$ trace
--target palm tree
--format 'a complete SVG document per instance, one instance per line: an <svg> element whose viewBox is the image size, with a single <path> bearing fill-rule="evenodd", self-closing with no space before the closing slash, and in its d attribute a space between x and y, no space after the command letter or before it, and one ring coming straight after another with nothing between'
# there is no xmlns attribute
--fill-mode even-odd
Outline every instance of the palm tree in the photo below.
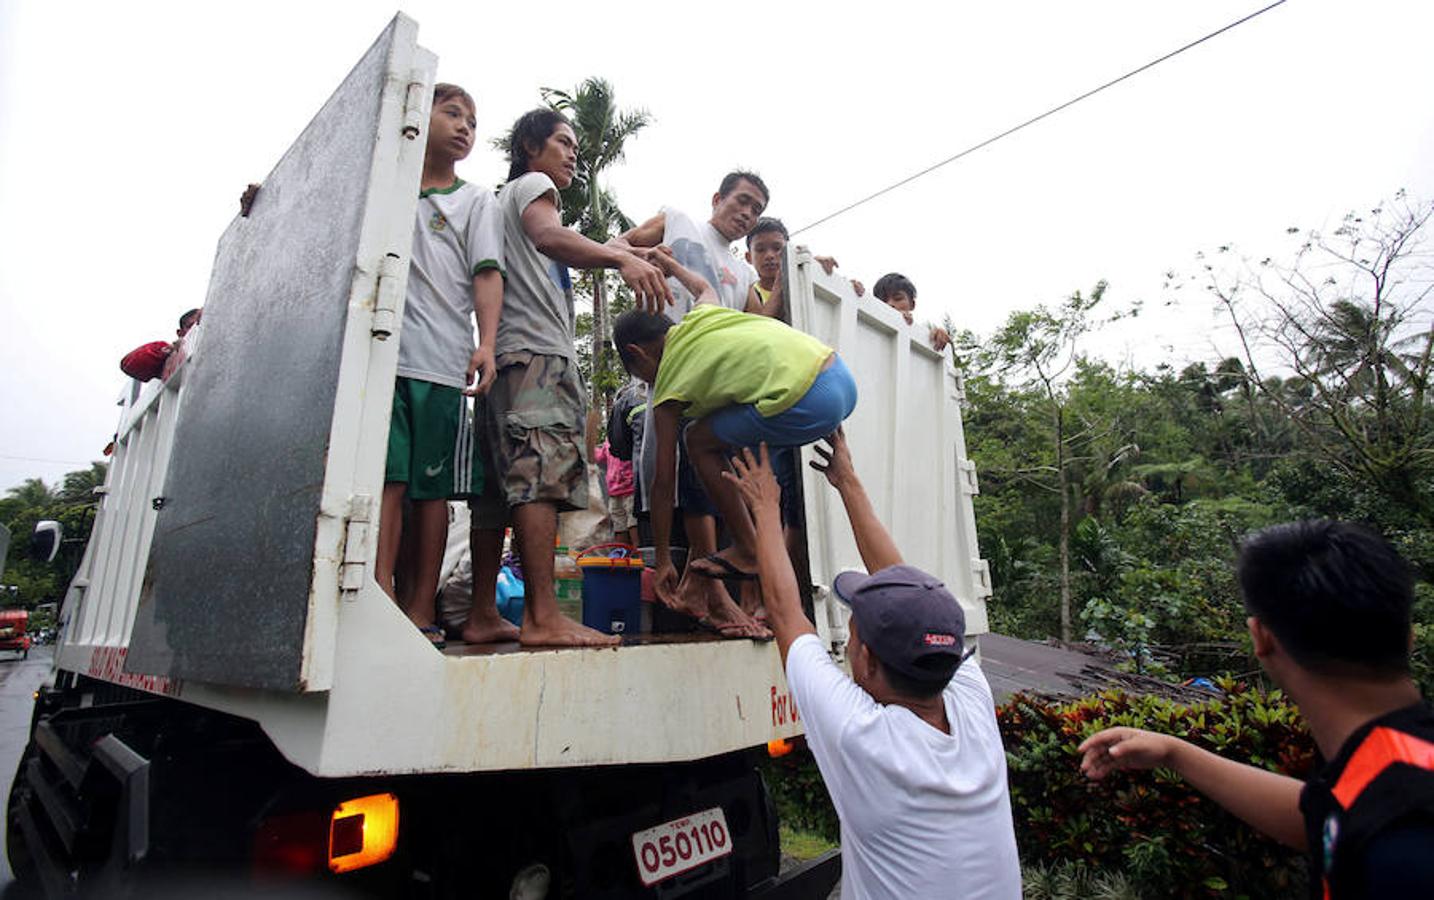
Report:
<svg viewBox="0 0 1434 900"><path fill-rule="evenodd" d="M562 194L565 225L575 225L588 238L601 243L632 226L631 220L623 214L612 194L599 183L601 172L624 158L626 141L649 124L652 119L646 110L620 110L615 103L615 92L610 82L590 76L570 92L552 88L540 88L544 102L554 109L564 113L572 120L581 153L573 182ZM595 375L604 369L602 351L606 343L608 329L605 277L601 269L590 272L593 294L593 371ZM601 379L593 377L594 403L598 403Z"/></svg>
<svg viewBox="0 0 1434 900"><path fill-rule="evenodd" d="M79 470L66 474L58 496L61 501L68 503L87 503L93 500L94 489L104 484L107 472L107 462L93 462L89 469Z"/></svg>
<svg viewBox="0 0 1434 900"><path fill-rule="evenodd" d="M9 498L18 500L27 508L39 508L49 506L56 502L58 498L56 492L40 478L28 478L21 485L8 489Z"/></svg>

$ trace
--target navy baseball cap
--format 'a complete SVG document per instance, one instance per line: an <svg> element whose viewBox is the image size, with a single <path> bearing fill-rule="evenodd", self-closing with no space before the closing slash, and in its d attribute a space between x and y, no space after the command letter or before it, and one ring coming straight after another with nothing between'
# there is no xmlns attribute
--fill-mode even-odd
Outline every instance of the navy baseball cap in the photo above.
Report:
<svg viewBox="0 0 1434 900"><path fill-rule="evenodd" d="M940 580L915 567L903 564L891 566L872 574L850 571L838 574L832 586L837 597L850 608L859 628L859 638L884 665L914 680L933 685L945 685L963 661L965 620L961 606Z"/></svg>

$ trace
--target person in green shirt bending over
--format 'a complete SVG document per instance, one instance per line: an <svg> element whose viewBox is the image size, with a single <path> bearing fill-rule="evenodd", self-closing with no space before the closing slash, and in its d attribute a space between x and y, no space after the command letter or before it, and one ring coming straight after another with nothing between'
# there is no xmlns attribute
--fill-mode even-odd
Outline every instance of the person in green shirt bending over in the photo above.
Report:
<svg viewBox="0 0 1434 900"><path fill-rule="evenodd" d="M745 447L799 447L834 433L856 406L857 390L852 375L833 348L777 320L722 307L712 286L670 257L654 253L653 262L697 297L696 306L677 324L637 309L621 315L614 324L614 341L627 372L651 384L657 460L650 505L656 555L655 589L662 602L694 617L725 638L770 638L770 632L729 600L705 600L712 595L680 584L670 556L671 512L676 486L677 441L681 438L701 480L733 538L735 545L706 559L736 578L756 578L755 532L749 513L737 492L723 477L729 451ZM692 420L681 435L683 419Z"/></svg>

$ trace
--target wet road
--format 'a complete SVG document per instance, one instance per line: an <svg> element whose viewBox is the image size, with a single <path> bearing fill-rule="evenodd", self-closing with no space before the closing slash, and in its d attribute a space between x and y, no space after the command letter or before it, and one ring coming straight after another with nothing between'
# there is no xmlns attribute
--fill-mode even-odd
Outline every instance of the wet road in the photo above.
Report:
<svg viewBox="0 0 1434 900"><path fill-rule="evenodd" d="M27 659L19 659L11 652L0 652L0 776L5 790L0 795L0 803L8 799L9 789L20 757L28 739L34 692L50 676L53 647L49 646L32 647ZM0 852L0 899L11 900L22 896L14 884L8 860ZM4 816L0 814L0 837L5 826Z"/></svg>

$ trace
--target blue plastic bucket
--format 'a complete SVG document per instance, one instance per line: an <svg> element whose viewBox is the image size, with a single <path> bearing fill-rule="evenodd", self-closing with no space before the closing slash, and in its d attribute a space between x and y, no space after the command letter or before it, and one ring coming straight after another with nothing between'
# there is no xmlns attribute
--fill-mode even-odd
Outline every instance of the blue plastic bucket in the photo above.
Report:
<svg viewBox="0 0 1434 900"><path fill-rule="evenodd" d="M583 576L583 606L582 619L584 625L611 634L638 634L641 629L641 579L643 564L641 559L597 557L583 557L577 560Z"/></svg>

